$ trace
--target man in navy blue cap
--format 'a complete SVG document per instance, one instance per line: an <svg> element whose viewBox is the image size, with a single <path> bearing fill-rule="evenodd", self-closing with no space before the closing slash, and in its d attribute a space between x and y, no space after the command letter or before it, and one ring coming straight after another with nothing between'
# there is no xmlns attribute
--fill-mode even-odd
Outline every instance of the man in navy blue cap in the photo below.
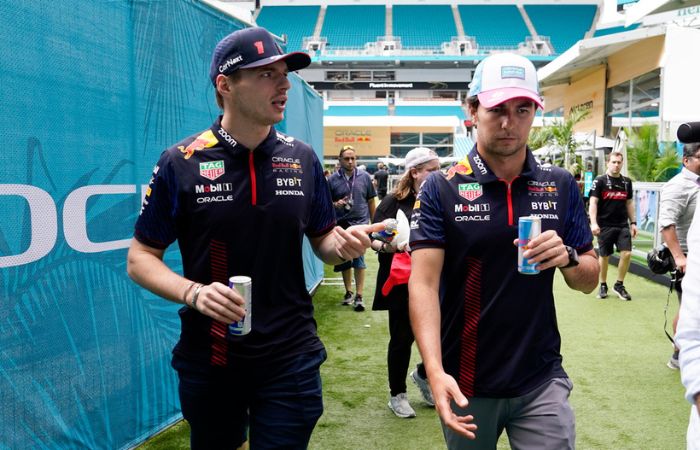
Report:
<svg viewBox="0 0 700 450"><path fill-rule="evenodd" d="M355 226L344 230L336 226L329 190L322 167L310 146L275 130L273 125L283 119L290 86L287 73L309 66L311 58L303 53L284 53L270 33L260 27L236 31L219 42L213 54L210 75L223 114L210 128L187 138L163 152L155 168L143 204L128 257L128 273L138 284L171 301L185 305L179 312L182 325L180 339L173 352L172 366L178 371L181 409L191 428L192 449L237 448L249 437L251 448L305 448L322 410L320 366L327 356L324 347L318 338L311 300L305 284L302 253L303 236L307 236L316 254L327 264L337 264L361 256L370 244L369 233L382 229L382 224ZM244 298L228 286L229 277L242 275L252 278L252 311L244 309ZM183 261L184 276L175 273L162 262L165 249L177 240ZM247 313L252 318L252 331L242 336L230 333L227 325L242 320Z"/></svg>

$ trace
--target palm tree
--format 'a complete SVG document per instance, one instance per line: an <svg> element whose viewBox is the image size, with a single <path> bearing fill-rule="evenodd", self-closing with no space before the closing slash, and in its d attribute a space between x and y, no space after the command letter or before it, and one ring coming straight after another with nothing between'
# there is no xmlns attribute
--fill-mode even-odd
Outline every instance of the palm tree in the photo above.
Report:
<svg viewBox="0 0 700 450"><path fill-rule="evenodd" d="M626 130L629 137L627 149L629 176L636 181L664 182L671 178L680 165L680 161L677 153L673 146L668 144L661 144L657 141L658 129L656 125L646 124L632 131Z"/></svg>
<svg viewBox="0 0 700 450"><path fill-rule="evenodd" d="M528 142L529 147L536 149L540 148L548 144L560 148L564 153L564 166L569 170L576 162L576 150L581 145L574 140L574 128L576 124L583 120L590 114L590 110L577 109L573 109L564 120L557 119L550 125L546 125L538 129L531 130Z"/></svg>

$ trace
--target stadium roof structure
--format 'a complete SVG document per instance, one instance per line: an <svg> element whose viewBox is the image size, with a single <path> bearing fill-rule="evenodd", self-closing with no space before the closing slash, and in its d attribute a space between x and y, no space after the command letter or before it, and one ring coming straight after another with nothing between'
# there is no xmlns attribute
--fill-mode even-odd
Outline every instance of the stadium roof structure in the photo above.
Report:
<svg viewBox="0 0 700 450"><path fill-rule="evenodd" d="M555 85L569 83L571 76L586 68L595 66L604 62L607 57L620 51L640 41L656 36L666 34L667 25L658 25L653 27L638 28L630 31L587 39L580 41L547 65L538 70L538 76L541 87L547 87Z"/></svg>
<svg viewBox="0 0 700 450"><path fill-rule="evenodd" d="M640 20L646 16L652 14L656 14L700 5L700 0L640 0L639 2L627 8L625 12L625 25L628 26Z"/></svg>

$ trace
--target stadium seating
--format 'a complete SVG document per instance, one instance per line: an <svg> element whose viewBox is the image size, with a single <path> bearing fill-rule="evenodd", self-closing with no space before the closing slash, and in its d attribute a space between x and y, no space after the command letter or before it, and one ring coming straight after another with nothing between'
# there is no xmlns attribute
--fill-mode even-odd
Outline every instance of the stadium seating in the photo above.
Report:
<svg viewBox="0 0 700 450"><path fill-rule="evenodd" d="M474 141L470 137L463 135L455 134L454 139L454 151L453 156L459 159L464 159L472 149L474 145Z"/></svg>
<svg viewBox="0 0 700 450"><path fill-rule="evenodd" d="M347 47L362 48L367 42L376 42L377 38L386 34L385 20L386 8L382 5L329 5L326 11L321 36L327 38L327 48L331 49Z"/></svg>
<svg viewBox="0 0 700 450"><path fill-rule="evenodd" d="M324 112L324 116L353 116L357 117L362 116L388 116L388 106L384 105L385 106L329 106Z"/></svg>
<svg viewBox="0 0 700 450"><path fill-rule="evenodd" d="M277 6L273 7L262 7L256 21L261 26L266 28L273 33L280 36L285 33L288 38L286 47L287 51L295 51L304 50L302 47L303 37L312 37L320 9L320 6Z"/></svg>
<svg viewBox="0 0 700 450"><path fill-rule="evenodd" d="M450 42L453 37L457 36L457 31L450 5L394 5L392 12L393 35L401 38L401 44L403 48L423 48L434 47L439 48L443 42Z"/></svg>
<svg viewBox="0 0 700 450"><path fill-rule="evenodd" d="M462 120L466 118L464 111L461 106L412 106L403 105L395 107L395 116L455 116Z"/></svg>
<svg viewBox="0 0 700 450"><path fill-rule="evenodd" d="M479 47L500 48L504 47L517 48L518 44L526 40L530 33L516 5L460 5L458 8L466 35L475 38Z"/></svg>
<svg viewBox="0 0 700 450"><path fill-rule="evenodd" d="M597 5L539 5L524 5L525 10L539 35L549 37L556 53L563 53L578 41L583 38L591 27L597 9Z"/></svg>
<svg viewBox="0 0 700 450"><path fill-rule="evenodd" d="M633 30L639 27L639 23L635 23L628 27L621 26L608 28L606 29L602 29L596 30L593 37L597 37L609 35Z"/></svg>

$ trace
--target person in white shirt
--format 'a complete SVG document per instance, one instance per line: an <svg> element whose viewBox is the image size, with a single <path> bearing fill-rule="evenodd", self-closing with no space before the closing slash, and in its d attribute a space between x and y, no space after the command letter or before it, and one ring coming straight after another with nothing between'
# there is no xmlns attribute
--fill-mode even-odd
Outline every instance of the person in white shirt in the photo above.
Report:
<svg viewBox="0 0 700 450"><path fill-rule="evenodd" d="M681 171L664 185L661 191L659 214L659 227L664 243L671 251L677 272L675 276L676 280L675 286L679 301L682 301L682 291L680 282L685 274L687 246L687 234L695 212L698 193L700 189L700 143L684 144L683 155L683 167ZM672 369L679 369L677 345L666 366ZM678 313L673 323L675 333L678 320Z"/></svg>
<svg viewBox="0 0 700 450"><path fill-rule="evenodd" d="M676 343L680 349L680 363L681 379L686 390L685 397L692 404L687 436L687 449L700 450L700 419L699 415L700 403L700 209L696 209L693 221L688 234L688 253L686 263L686 275L682 283L683 291L683 301L681 307L676 336Z"/></svg>

